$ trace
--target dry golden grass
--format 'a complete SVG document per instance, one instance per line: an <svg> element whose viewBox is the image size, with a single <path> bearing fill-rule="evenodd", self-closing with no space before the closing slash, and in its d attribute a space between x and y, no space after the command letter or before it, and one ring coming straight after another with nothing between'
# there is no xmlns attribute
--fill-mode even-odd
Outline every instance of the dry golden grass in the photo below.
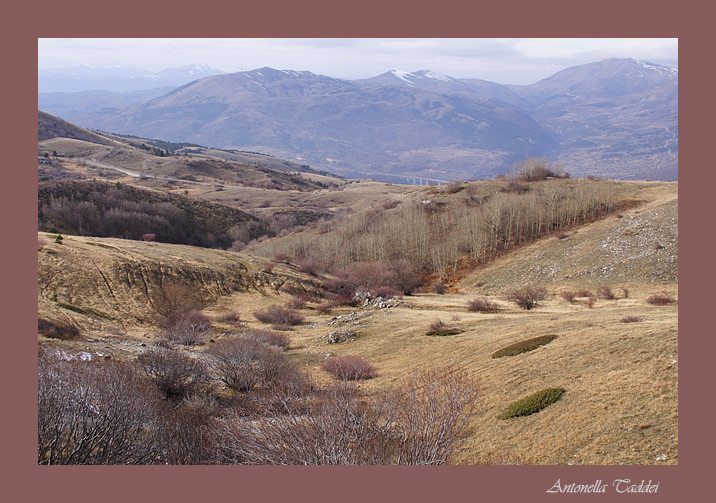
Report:
<svg viewBox="0 0 716 503"><path fill-rule="evenodd" d="M657 307L644 302L649 295L664 292L678 297L677 277L668 264L677 263L677 249L668 238L661 241L666 248L643 254L649 240L633 241L624 249L633 268L600 269L612 259L602 245L629 230L648 228L669 234L674 216L676 185L635 183L647 205L571 232L568 240L548 238L506 256L458 284L457 293L408 295L399 306L386 308L336 308L329 314L318 314L313 303L300 310L306 320L287 333L293 342L286 352L320 384L332 381L320 364L331 356L358 355L377 367L376 378L361 383L361 389L370 395L396 383L417 368L446 367L464 369L479 381L480 390L479 408L454 462L468 464L497 463L558 464L673 464L678 463L677 408L678 332L678 304ZM62 244L55 243L52 235L42 234L48 243L39 252L38 305L41 317L54 321L69 321L81 328L84 339L76 341L39 341L72 350L104 351L119 357L132 357L156 336L146 292L152 288L152 270L189 279L205 301L202 312L215 321L226 313L239 312L244 328L267 328L250 314L271 305L286 305L292 298L275 287L284 280L310 287L313 280L288 264L276 264L272 275L260 272L265 260L224 252L176 245L66 236ZM550 386L567 390L559 401L534 415L498 421L497 415L510 403ZM544 285L549 293L543 305L526 312L506 300L506 291L527 282ZM592 309L580 302L568 303L559 295L563 290L594 289L606 283L617 293L617 300L596 299ZM558 336L554 341L529 352L507 358L492 359L493 352L512 344L549 333ZM501 306L498 313L469 313L467 303L476 292ZM424 335L436 317L460 329L461 333L444 338ZM328 332L347 327L358 335L350 342L327 344ZM567 273L551 274L549 267L570 251L569 257L578 257ZM112 320L68 310L58 305L58 301L110 314ZM219 339L236 330L237 326L215 322L214 338ZM138 266L145 273L125 278L126 264ZM622 323L625 316L641 317L640 323ZM353 313L344 324L333 317ZM629 287L629 298L621 296L621 286ZM240 288L225 288L230 277ZM647 227L649 218L660 224ZM201 346L186 351L204 351ZM373 188L365 187L365 198Z"/></svg>

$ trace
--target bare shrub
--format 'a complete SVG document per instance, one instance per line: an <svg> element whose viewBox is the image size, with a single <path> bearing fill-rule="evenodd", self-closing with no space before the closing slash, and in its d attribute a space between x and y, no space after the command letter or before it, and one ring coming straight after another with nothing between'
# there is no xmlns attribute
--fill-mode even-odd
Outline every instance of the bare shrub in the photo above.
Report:
<svg viewBox="0 0 716 503"><path fill-rule="evenodd" d="M233 338L219 341L206 350L206 354L210 356L210 367L224 384L231 389L238 392L248 392L262 380L261 362L271 350L259 342L245 338Z"/></svg>
<svg viewBox="0 0 716 503"><path fill-rule="evenodd" d="M389 445L388 438L377 417L375 408L364 405L356 387L343 384L321 390L310 404L308 410L302 410L292 403L287 403L289 410L287 414L267 420L248 420L237 415L221 420L216 441L218 458L221 462L228 463L267 465L348 465L385 463L391 456L380 448Z"/></svg>
<svg viewBox="0 0 716 503"><path fill-rule="evenodd" d="M289 347L291 343L291 338L282 333L274 331L264 330L248 330L239 334L239 337L252 340L270 346L285 349Z"/></svg>
<svg viewBox="0 0 716 503"><path fill-rule="evenodd" d="M429 325L429 329L426 335L431 336L442 336L455 335L460 333L460 330L454 327L447 324L440 319L436 319Z"/></svg>
<svg viewBox="0 0 716 503"><path fill-rule="evenodd" d="M374 377L376 373L376 368L363 358L351 355L340 357L333 357L326 360L321 364L321 368L332 375L336 378L343 381L350 380L359 380L370 379Z"/></svg>
<svg viewBox="0 0 716 503"><path fill-rule="evenodd" d="M243 324L240 318L240 313L234 311L229 312L218 316L216 319L217 322L224 323L232 325L239 325Z"/></svg>
<svg viewBox="0 0 716 503"><path fill-rule="evenodd" d="M308 258L299 261L297 265L298 265L301 271L315 277L319 277L320 275L328 270L328 268L326 264L320 261L313 259Z"/></svg>
<svg viewBox="0 0 716 503"><path fill-rule="evenodd" d="M586 300L584 301L584 305L590 309L592 309L593 308L595 303L595 298L592 296L586 297Z"/></svg>
<svg viewBox="0 0 716 503"><path fill-rule="evenodd" d="M445 194L454 194L464 189L464 188L461 181L455 181L450 183L443 186L443 190Z"/></svg>
<svg viewBox="0 0 716 503"><path fill-rule="evenodd" d="M653 305L660 305L658 306L669 305L675 303L676 301L671 295L667 294L657 294L649 296L646 300L647 303Z"/></svg>
<svg viewBox="0 0 716 503"><path fill-rule="evenodd" d="M169 343L174 343L189 346L204 344L206 338L206 334L212 329L211 320L201 312L193 310L182 312L177 312L170 317L163 317L160 325L165 331L159 336Z"/></svg>
<svg viewBox="0 0 716 503"><path fill-rule="evenodd" d="M416 266L407 260L402 259L400 260L394 260L389 263L390 270L393 272L392 281L389 285L399 290L408 296L417 288L423 284L423 279Z"/></svg>
<svg viewBox="0 0 716 503"><path fill-rule="evenodd" d="M316 312L320 314L330 314L335 306L333 303L329 302L323 302L325 303L318 304L315 308Z"/></svg>
<svg viewBox="0 0 716 503"><path fill-rule="evenodd" d="M142 235L142 240L152 242L156 240L156 234L154 233L145 233L143 234Z"/></svg>
<svg viewBox="0 0 716 503"><path fill-rule="evenodd" d="M251 391L260 384L264 391L261 397L269 402L286 399L292 399L305 393L308 385L307 381L294 362L275 349L276 345L269 346L257 340L262 339L267 340L261 336L269 334L254 333L258 338L240 337L219 341L207 350L207 354L210 358L210 366L224 384L233 391L243 393ZM270 398L271 394L277 395Z"/></svg>
<svg viewBox="0 0 716 503"><path fill-rule="evenodd" d="M304 319L303 315L293 310L287 309L277 305L273 305L263 310L255 311L253 314L259 321L278 326L292 326L300 324Z"/></svg>
<svg viewBox="0 0 716 503"><path fill-rule="evenodd" d="M594 294L590 291L586 289L581 289L576 292L576 296L582 298L587 297L592 298L590 297L594 297Z"/></svg>
<svg viewBox="0 0 716 503"><path fill-rule="evenodd" d="M467 307L468 311L473 312L490 313L494 313L499 311L499 306L485 297L478 297L473 299L468 302Z"/></svg>
<svg viewBox="0 0 716 503"><path fill-rule="evenodd" d="M598 297L607 300L612 300L616 299L616 295L613 292L610 287L606 286L600 286L597 291L597 293Z"/></svg>
<svg viewBox="0 0 716 503"><path fill-rule="evenodd" d="M279 253L275 253L273 257L275 262L288 264L292 261L292 257L289 254L281 252L277 252Z"/></svg>
<svg viewBox="0 0 716 503"><path fill-rule="evenodd" d="M501 187L500 191L504 193L508 193L513 192L519 194L527 193L530 189L529 185L527 185L516 180L511 180Z"/></svg>
<svg viewBox="0 0 716 503"><path fill-rule="evenodd" d="M431 284L431 288L433 292L439 295L442 295L446 293L448 288L447 287L441 280L437 280L439 281L436 281Z"/></svg>
<svg viewBox="0 0 716 503"><path fill-rule="evenodd" d="M266 272L270 274L273 273L273 270L276 264L275 263L275 262L270 261L266 261L263 268L264 272Z"/></svg>
<svg viewBox="0 0 716 503"><path fill-rule="evenodd" d="M297 295L294 294L291 300L288 304L288 307L292 309L302 309L306 307L306 304L314 300L314 296L310 294L306 293L302 293Z"/></svg>
<svg viewBox="0 0 716 503"><path fill-rule="evenodd" d="M578 295L574 292L570 291L565 291L560 294L560 295L563 299L570 303L574 303L575 299Z"/></svg>
<svg viewBox="0 0 716 503"><path fill-rule="evenodd" d="M555 237L561 240L566 238L570 236L569 235L563 232L557 232L556 234L555 232Z"/></svg>
<svg viewBox="0 0 716 503"><path fill-rule="evenodd" d="M424 464L444 464L449 462L461 438L477 401L477 389L474 381L463 372L448 369L440 372L429 370L416 373L399 387L381 394L372 400L363 399L356 387L345 384L330 387L317 393L307 408L295 402L287 402L286 414L266 420L251 420L235 415L220 420L215 441L219 461L227 463L293 465Z"/></svg>
<svg viewBox="0 0 716 503"><path fill-rule="evenodd" d="M533 157L517 163L508 169L508 176L519 179L523 181L537 181L544 180L548 178L561 176L559 168L552 167L546 159Z"/></svg>
<svg viewBox="0 0 716 503"><path fill-rule="evenodd" d="M642 321L642 318L638 316L632 315L631 315L623 317L620 321L620 322L625 323L631 323L638 322Z"/></svg>
<svg viewBox="0 0 716 503"><path fill-rule="evenodd" d="M178 351L160 347L148 349L137 357L137 363L139 367L157 386L165 398L180 399L189 395L199 389L207 380L206 370L203 363Z"/></svg>
<svg viewBox="0 0 716 503"><path fill-rule="evenodd" d="M140 377L131 365L112 361L92 362L62 360L45 353L40 355L38 371L38 464L142 464L150 462L156 454L155 446L147 432L147 425L154 423L153 410L160 398L148 383Z"/></svg>
<svg viewBox="0 0 716 503"><path fill-rule="evenodd" d="M45 238L41 236L38 236L38 251L42 250L43 248L49 244L49 241Z"/></svg>
<svg viewBox="0 0 716 503"><path fill-rule="evenodd" d="M530 310L539 306L541 301L543 301L546 297L546 289L541 287L526 286L508 293L508 300L509 300L515 303L521 308L526 310Z"/></svg>
<svg viewBox="0 0 716 503"><path fill-rule="evenodd" d="M68 324L58 324L44 319L38 318L38 333L46 337L61 340L75 340L80 338L80 331L76 326Z"/></svg>
<svg viewBox="0 0 716 503"><path fill-rule="evenodd" d="M166 279L161 283L158 291L153 295L152 304L159 317L159 324L171 323L171 320L187 312L200 308L198 300L192 291L185 285L178 280L174 279Z"/></svg>
<svg viewBox="0 0 716 503"><path fill-rule="evenodd" d="M625 299L628 298L629 298L629 289L625 287L622 287L622 292Z"/></svg>
<svg viewBox="0 0 716 503"><path fill-rule="evenodd" d="M426 465L445 464L449 462L459 442L477 403L478 393L477 384L466 372L454 369L431 369L414 373L407 381L393 391L386 394L382 400L380 414L388 428L392 438L397 440L395 464Z"/></svg>
<svg viewBox="0 0 716 503"><path fill-rule="evenodd" d="M213 452L210 447L213 434L214 419L220 414L218 408L208 395L193 395L186 398L178 405L172 402L164 402L157 407L158 419L153 433L159 448L161 462L172 465L194 465L211 463L213 459Z"/></svg>

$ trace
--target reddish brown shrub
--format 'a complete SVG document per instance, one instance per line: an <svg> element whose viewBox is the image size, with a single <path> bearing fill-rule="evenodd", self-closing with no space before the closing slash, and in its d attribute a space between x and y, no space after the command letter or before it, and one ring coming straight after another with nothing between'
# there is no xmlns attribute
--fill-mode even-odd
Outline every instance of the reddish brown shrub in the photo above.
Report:
<svg viewBox="0 0 716 503"><path fill-rule="evenodd" d="M273 270L276 264L274 262L268 261L264 263L264 266L263 270L268 273L270 274L273 273Z"/></svg>
<svg viewBox="0 0 716 503"><path fill-rule="evenodd" d="M140 464L151 463L157 454L156 446L147 432L147 426L155 423L154 409L160 398L154 388L129 364L111 361L89 362L75 360L67 361L49 353L41 352L38 366L38 464Z"/></svg>
<svg viewBox="0 0 716 503"><path fill-rule="evenodd" d="M477 385L463 372L448 369L443 371L425 371L417 373L396 388L375 396L369 400L363 398L356 387L345 383L322 390L309 403L307 408L299 402L288 402L285 414L265 420L250 420L236 415L220 420L216 441L220 462L248 464L316 465L399 464L444 464L449 462L462 437L477 400Z"/></svg>
<svg viewBox="0 0 716 503"><path fill-rule="evenodd" d="M234 338L219 341L208 348L205 353L210 357L209 367L217 374L219 379L231 389L238 392L245 392L249 391L262 380L264 360L270 359L275 353L264 344L247 338Z"/></svg>
<svg viewBox="0 0 716 503"><path fill-rule="evenodd" d="M563 299L570 303L574 303L574 301L577 296L578 295L574 292L570 291L565 291L560 294L560 295Z"/></svg>
<svg viewBox="0 0 716 503"><path fill-rule="evenodd" d="M357 380L370 379L374 377L376 373L376 368L364 359L357 356L350 355L341 357L333 357L326 360L321 364L321 368L331 374L336 378L342 380Z"/></svg>
<svg viewBox="0 0 716 503"><path fill-rule="evenodd" d="M254 315L259 321L270 324L284 326L292 326L300 324L304 319L303 315L293 310L284 308L280 306L274 305L265 309L253 312Z"/></svg>
<svg viewBox="0 0 716 503"><path fill-rule="evenodd" d="M316 312L320 314L329 314L335 306L333 303L329 302L323 302L325 303L318 304L315 308Z"/></svg>
<svg viewBox="0 0 716 503"><path fill-rule="evenodd" d="M160 454L158 463L174 465L191 465L208 464L214 461L213 452L210 448L215 419L219 414L218 407L210 395L191 395L178 404L174 402L163 402L157 406L158 418L155 429L152 433L158 445Z"/></svg>
<svg viewBox="0 0 716 503"><path fill-rule="evenodd" d="M164 330L160 336L165 342L190 346L203 344L206 338L206 334L212 329L211 320L201 312L194 310L183 312L177 312L169 317L163 317L160 321L160 325Z"/></svg>
<svg viewBox="0 0 716 503"><path fill-rule="evenodd" d="M207 381L206 369L202 362L175 350L157 347L148 349L137 358L137 363L139 367L157 386L166 398L179 399L191 394Z"/></svg>
<svg viewBox="0 0 716 503"><path fill-rule="evenodd" d="M518 194L522 194L527 192L530 190L530 186L515 180L510 181L500 188L500 192L507 193L513 192Z"/></svg>
<svg viewBox="0 0 716 503"><path fill-rule="evenodd" d="M288 307L292 309L301 309L305 308L306 304L310 302L315 300L314 296L308 293L302 293L297 295L295 294L293 295L292 300L288 302Z"/></svg>
<svg viewBox="0 0 716 503"><path fill-rule="evenodd" d="M300 260L297 265L298 265L302 272L304 272L312 276L317 277L328 270L328 267L326 263L313 259L307 258L306 259Z"/></svg>
<svg viewBox="0 0 716 503"><path fill-rule="evenodd" d="M454 194L464 189L464 188L461 181L455 181L450 183L443 186L443 190L445 194Z"/></svg>
<svg viewBox="0 0 716 503"><path fill-rule="evenodd" d="M285 263L287 264L291 262L292 258L289 254L280 252L274 254L274 261L277 262L281 263Z"/></svg>
<svg viewBox="0 0 716 503"><path fill-rule="evenodd" d="M600 286L597 291L597 295L601 298L607 300L612 300L616 299L616 295L613 292L610 287L606 286Z"/></svg>
<svg viewBox="0 0 716 503"><path fill-rule="evenodd" d="M80 338L80 331L76 326L68 324L59 324L39 318L38 321L38 333L46 337L62 340L74 340Z"/></svg>
<svg viewBox="0 0 716 503"><path fill-rule="evenodd" d="M675 303L676 301L671 295L667 294L658 294L650 296L646 300L646 302L653 305L658 305L662 306L665 305L669 305Z"/></svg>
<svg viewBox="0 0 716 503"><path fill-rule="evenodd" d="M217 322L230 324L233 325L239 325L243 324L241 321L239 312L232 311L219 316L216 319Z"/></svg>
<svg viewBox="0 0 716 503"><path fill-rule="evenodd" d="M499 311L499 306L495 303L491 301L484 297L478 297L473 299L468 302L467 307L468 311L473 312L494 313Z"/></svg>
<svg viewBox="0 0 716 503"><path fill-rule="evenodd" d="M174 279L166 279L161 283L157 292L153 295L152 304L159 316L161 323L161 318L171 318L199 308L199 304L198 300L192 291L185 285L178 280Z"/></svg>
<svg viewBox="0 0 716 503"><path fill-rule="evenodd" d="M281 349L285 349L289 347L291 343L291 339L285 334L273 331L265 330L248 330L239 334L239 337L252 340L270 346L276 347Z"/></svg>
<svg viewBox="0 0 716 503"><path fill-rule="evenodd" d="M442 336L455 335L461 332L460 330L447 324L440 319L436 319L429 325L429 329L426 335L431 336Z"/></svg>
<svg viewBox="0 0 716 503"><path fill-rule="evenodd" d="M541 287L526 286L508 293L508 300L516 303L521 309L530 310L539 306L540 302L546 298L546 289Z"/></svg>
<svg viewBox="0 0 716 503"><path fill-rule="evenodd" d="M436 281L431 284L431 288L434 293L441 295L446 293L448 289L446 285L441 280L437 280L439 281Z"/></svg>

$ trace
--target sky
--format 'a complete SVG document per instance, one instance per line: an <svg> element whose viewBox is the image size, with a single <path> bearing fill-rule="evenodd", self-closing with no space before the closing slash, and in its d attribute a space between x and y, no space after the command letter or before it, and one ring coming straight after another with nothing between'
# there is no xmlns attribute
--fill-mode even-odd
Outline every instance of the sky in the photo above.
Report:
<svg viewBox="0 0 716 503"><path fill-rule="evenodd" d="M477 78L505 84L532 84L565 68L611 58L632 58L678 68L678 39L633 38L581 39L556 38L520 39L516 38L494 39L443 38L421 39L320 38L286 39L275 38L253 39L246 38L224 39L189 38L185 39L73 38L40 38L38 42L38 69L63 68L85 65L98 67L119 66L133 66L156 72L166 68L205 64L226 71L244 71L267 66L283 70L304 70L341 79L367 78L392 70L410 71L430 70L457 78Z"/></svg>

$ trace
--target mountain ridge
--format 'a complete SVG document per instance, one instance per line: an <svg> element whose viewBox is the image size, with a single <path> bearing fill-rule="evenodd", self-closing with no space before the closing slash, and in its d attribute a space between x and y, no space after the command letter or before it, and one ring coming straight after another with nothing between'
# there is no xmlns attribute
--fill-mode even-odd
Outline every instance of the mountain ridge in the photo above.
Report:
<svg viewBox="0 0 716 503"><path fill-rule="evenodd" d="M678 178L678 70L629 59L614 59L565 69L529 86L508 86L478 79L458 79L427 70L408 72L393 70L371 78L351 81L300 71L265 68L206 77L186 84L164 95L112 111L100 117L86 115L80 124L93 128L243 150L259 151L289 159L307 159L311 165L347 176L378 172L393 176L417 176L448 179L485 178L504 172L511 163L534 155L562 161L570 173L630 179L649 178L660 172L665 180Z"/></svg>

